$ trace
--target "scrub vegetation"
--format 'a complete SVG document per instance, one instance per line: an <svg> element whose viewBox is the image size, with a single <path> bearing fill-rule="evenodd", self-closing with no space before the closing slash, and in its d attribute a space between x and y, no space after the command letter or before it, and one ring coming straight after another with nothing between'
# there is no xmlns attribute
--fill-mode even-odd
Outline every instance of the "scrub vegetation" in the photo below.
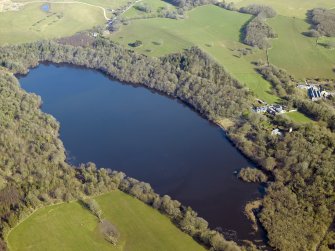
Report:
<svg viewBox="0 0 335 251"><path fill-rule="evenodd" d="M335 12L333 12L329 10L320 8L318 8L311 10L308 14L309 20L312 24L314 29L319 35L320 36L325 36L334 37L335 35Z"/></svg>

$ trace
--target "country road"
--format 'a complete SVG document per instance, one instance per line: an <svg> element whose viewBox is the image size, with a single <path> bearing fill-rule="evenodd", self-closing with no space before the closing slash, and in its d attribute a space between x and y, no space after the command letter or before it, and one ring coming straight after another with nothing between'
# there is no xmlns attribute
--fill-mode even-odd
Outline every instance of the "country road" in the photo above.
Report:
<svg viewBox="0 0 335 251"><path fill-rule="evenodd" d="M44 3L61 4L81 4L98 8L102 10L105 20L109 21L110 19L107 17L106 10L104 7L87 3L78 1L41 1L38 0L34 1L24 2L23 5L34 3Z"/></svg>
<svg viewBox="0 0 335 251"><path fill-rule="evenodd" d="M141 0L137 0L131 4L117 16L116 16L112 19L110 20L109 24L113 23L113 21L114 21L121 16L132 7L137 3L143 1Z"/></svg>

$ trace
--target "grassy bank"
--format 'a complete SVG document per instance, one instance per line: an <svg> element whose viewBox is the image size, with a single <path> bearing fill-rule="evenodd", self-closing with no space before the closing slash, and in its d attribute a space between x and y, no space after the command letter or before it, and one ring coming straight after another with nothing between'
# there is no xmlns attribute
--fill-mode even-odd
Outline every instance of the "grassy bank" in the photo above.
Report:
<svg viewBox="0 0 335 251"><path fill-rule="evenodd" d="M12 231L8 237L8 243L11 250L78 250L82 251L89 250L126 250L130 251L135 250L172 250L191 250L206 250L190 237L173 225L167 217L162 215L157 211L134 198L119 191L115 191L95 198L104 212L103 217L116 225L121 234L120 243L115 247L106 241L102 237L97 228L98 224L97 218L89 211L77 202L65 203L46 207L38 210L14 229Z"/></svg>

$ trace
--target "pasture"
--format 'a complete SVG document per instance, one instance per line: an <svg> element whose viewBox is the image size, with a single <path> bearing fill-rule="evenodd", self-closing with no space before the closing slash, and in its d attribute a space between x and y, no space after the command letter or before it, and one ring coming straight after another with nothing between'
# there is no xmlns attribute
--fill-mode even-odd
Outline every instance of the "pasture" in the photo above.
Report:
<svg viewBox="0 0 335 251"><path fill-rule="evenodd" d="M169 10L175 10L176 8L172 5L162 0L141 0L140 2L136 4L123 15L123 17L128 18L142 18L148 16L157 14L159 8L165 8ZM137 9L136 7L143 4L144 4L150 7L151 8L151 12L149 13L144 12Z"/></svg>
<svg viewBox="0 0 335 251"><path fill-rule="evenodd" d="M290 74L299 79L312 78L327 78L331 79L335 78L335 74L333 71L333 67L335 67L335 52L322 46L321 44L323 40L321 38L318 45L316 42L316 38L307 37L302 33L308 31L309 25L303 20L296 18L291 18L282 16L278 16L267 21L278 34L278 39L272 40L272 47L269 51L269 58L271 63L279 67L287 70Z"/></svg>
<svg viewBox="0 0 335 251"><path fill-rule="evenodd" d="M240 41L240 29L252 16L225 10L215 6L209 5L196 8L187 13L188 18L181 20L176 20L160 18L135 20L132 20L130 24L122 27L121 31L116 33L111 36L112 40L138 52L151 56L158 57L169 53L178 52L191 46L197 46L206 52L232 75L242 83L249 87L258 97L270 103L276 102L278 98L270 94L271 85L267 82L255 71L251 61L260 58L265 59L265 53L258 50L254 50L254 54L247 56L241 56L238 50L251 47L243 45ZM137 40L141 40L144 45L134 48L130 47L129 44Z"/></svg>
<svg viewBox="0 0 335 251"><path fill-rule="evenodd" d="M100 6L107 9L108 8L115 9L126 4L127 4L128 1L126 0L47 0L49 1L41 0L34 0L34 2L39 2L43 3L47 2L51 3L68 2L78 2L91 4L96 6ZM14 2L25 3L29 3L33 1L29 0L11 0Z"/></svg>
<svg viewBox="0 0 335 251"><path fill-rule="evenodd" d="M103 213L103 217L107 219L117 227L121 235L118 246L114 246L106 241L98 230L98 219L78 202L63 203L58 205L48 206L38 210L28 218L11 231L8 237L8 243L11 251L19 250L21 251L28 250L41 251L47 250L51 251L66 250L77 251L106 250L115 250L140 251L144 250L149 251L163 250L180 251L188 250L197 251L204 251L205 249L171 223L169 219L157 211L136 199L119 191L115 191L95 198L102 209Z"/></svg>
<svg viewBox="0 0 335 251"><path fill-rule="evenodd" d="M51 3L49 12L46 12L41 9L42 3L32 3L25 5L20 11L11 11L0 13L0 45L36 41L36 40L57 38L71 35L79 31L91 28L96 25L100 25L106 22L104 18L102 10L99 8L78 3Z"/></svg>
<svg viewBox="0 0 335 251"><path fill-rule="evenodd" d="M246 6L250 4L262 4L266 5L271 6L281 15L292 17L296 17L304 19L306 16L306 12L311 9L318 7L329 8L335 8L335 2L328 0L279 0L281 1L275 0L231 0L228 2L234 2L237 7L241 7Z"/></svg>

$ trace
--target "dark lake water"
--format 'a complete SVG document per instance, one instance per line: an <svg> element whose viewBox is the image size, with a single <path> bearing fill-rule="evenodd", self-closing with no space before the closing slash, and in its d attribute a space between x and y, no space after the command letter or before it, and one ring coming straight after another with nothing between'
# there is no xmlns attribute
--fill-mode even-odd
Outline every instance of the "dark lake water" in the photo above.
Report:
<svg viewBox="0 0 335 251"><path fill-rule="evenodd" d="M21 85L26 91L36 93L41 96L43 101L42 110L53 115L61 124L60 135L69 154L71 161L75 164L92 161L100 167L107 167L117 170L124 171L127 175L150 183L157 193L169 195L194 209L210 223L211 227L220 227L237 231L239 239L250 239L256 237L250 234L251 225L243 214L243 210L245 203L259 196L259 185L245 183L237 179L234 171L252 164L237 151L227 139L223 131L200 116L191 109L175 99L171 99L142 87L136 87L115 81L96 71L69 66L42 65L32 70L28 75L20 78Z"/></svg>

